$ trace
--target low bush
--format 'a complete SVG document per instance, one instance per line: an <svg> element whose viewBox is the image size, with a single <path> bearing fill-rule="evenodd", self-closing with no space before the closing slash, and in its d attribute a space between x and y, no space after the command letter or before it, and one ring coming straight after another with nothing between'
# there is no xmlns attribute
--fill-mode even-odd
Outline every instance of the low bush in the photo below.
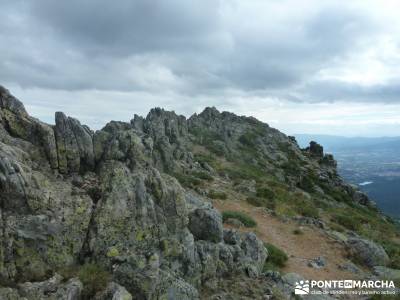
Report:
<svg viewBox="0 0 400 300"><path fill-rule="evenodd" d="M296 209L296 211L300 214L305 217L315 218L319 218L319 212L317 208L311 205L305 205L303 206L298 206Z"/></svg>
<svg viewBox="0 0 400 300"><path fill-rule="evenodd" d="M257 188L257 189L256 193L257 197L263 197L261 198L271 199L275 198L276 195L275 195L274 191L269 188L265 187L261 188Z"/></svg>
<svg viewBox="0 0 400 300"><path fill-rule="evenodd" d="M314 182L310 177L306 176L304 176L301 180L299 184L298 183L298 187L304 190L305 191L312 193L315 191L315 186Z"/></svg>
<svg viewBox="0 0 400 300"><path fill-rule="evenodd" d="M302 233L304 232L300 229L295 229L294 231L293 229L293 234L298 235L304 234Z"/></svg>
<svg viewBox="0 0 400 300"><path fill-rule="evenodd" d="M228 219L236 219L242 222L244 226L249 227L255 227L257 226L257 222L250 216L242 212L234 211L223 211L222 214L223 222L224 222Z"/></svg>
<svg viewBox="0 0 400 300"><path fill-rule="evenodd" d="M206 163L210 165L214 165L216 160L214 156L210 154L196 153L195 155L194 153L195 160L196 160L201 164L202 164Z"/></svg>
<svg viewBox="0 0 400 300"><path fill-rule="evenodd" d="M193 176L196 178L203 180L209 181L213 181L214 179L211 175L205 172L201 171L195 171L197 172L193 172L192 175Z"/></svg>
<svg viewBox="0 0 400 300"><path fill-rule="evenodd" d="M82 298L85 299L91 299L96 293L101 291L105 289L107 285L111 278L109 273L105 269L98 265L93 263L89 263L91 264L86 264L81 267L78 273L78 276L83 285Z"/></svg>
<svg viewBox="0 0 400 300"><path fill-rule="evenodd" d="M348 229L353 231L357 231L360 229L360 225L359 220L353 216L346 215L342 214L337 214L333 216L332 221L336 222L338 224L343 226Z"/></svg>
<svg viewBox="0 0 400 300"><path fill-rule="evenodd" d="M257 197L247 197L246 201L250 204L257 207L265 207L272 210L275 210L276 206L276 201L273 199L269 199Z"/></svg>
<svg viewBox="0 0 400 300"><path fill-rule="evenodd" d="M193 176L185 174L179 173L176 173L172 174L179 182L182 186L192 188L201 184L201 180Z"/></svg>
<svg viewBox="0 0 400 300"><path fill-rule="evenodd" d="M208 194L208 198L209 197L212 199L217 199L226 200L228 196L227 195L225 192L220 191L210 190Z"/></svg>
<svg viewBox="0 0 400 300"><path fill-rule="evenodd" d="M286 253L281 249L274 245L269 243L264 243L264 245L268 252L268 257L264 266L264 271L270 270L270 269L274 270L275 269L284 267L288 259L288 257Z"/></svg>
<svg viewBox="0 0 400 300"><path fill-rule="evenodd" d="M400 269L400 244L390 241L385 241L379 242L381 243L388 255L391 261L390 266L392 268L396 269Z"/></svg>
<svg viewBox="0 0 400 300"><path fill-rule="evenodd" d="M239 137L239 142L243 145L247 147L253 148L256 147L256 140L258 136L256 133L249 131Z"/></svg>

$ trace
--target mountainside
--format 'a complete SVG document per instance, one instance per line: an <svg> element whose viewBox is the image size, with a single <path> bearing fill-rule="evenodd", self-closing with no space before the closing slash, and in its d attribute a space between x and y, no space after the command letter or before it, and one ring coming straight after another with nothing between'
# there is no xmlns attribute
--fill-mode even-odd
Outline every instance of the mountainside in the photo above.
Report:
<svg viewBox="0 0 400 300"><path fill-rule="evenodd" d="M321 235L321 240L335 243L354 263L331 267L358 270L348 273L357 278L379 276L376 266L384 270L400 267L399 231L393 221L380 213L366 195L344 181L338 174L333 156L325 153L318 143L311 143L308 148L301 149L295 140L251 117L243 117L211 108L187 118L159 108L152 109L146 118L135 115L130 123L112 121L96 133L75 119L60 112L55 113L55 126L46 124L28 115L23 104L0 86L0 206L1 210L0 277L0 299L267 299L271 297L293 298L293 284L307 274L275 272L278 265L274 259L278 251L269 244L261 222L273 221L282 224L298 224L299 235L309 227L311 233Z"/></svg>
<svg viewBox="0 0 400 300"><path fill-rule="evenodd" d="M351 138L332 136L314 135L295 135L301 145L307 145L307 140L312 139L327 146L327 150L334 155L338 162L338 172L347 181L359 186L361 190L368 194L377 204L380 209L387 214L395 218L400 219L400 137L366 138Z"/></svg>

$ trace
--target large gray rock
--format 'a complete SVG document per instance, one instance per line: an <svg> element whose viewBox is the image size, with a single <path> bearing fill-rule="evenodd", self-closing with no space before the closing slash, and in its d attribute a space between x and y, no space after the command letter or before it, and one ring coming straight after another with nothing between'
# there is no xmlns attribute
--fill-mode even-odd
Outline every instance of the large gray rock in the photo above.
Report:
<svg viewBox="0 0 400 300"><path fill-rule="evenodd" d="M189 216L189 229L196 239L209 241L217 243L221 241L223 237L223 233L222 218L220 213L213 209L204 209L200 208L193 211Z"/></svg>
<svg viewBox="0 0 400 300"><path fill-rule="evenodd" d="M378 245L373 242L369 240L363 239L356 237L347 240L346 244L349 250L351 256L352 256L360 262L363 263L369 267L380 266L386 266L390 261L389 257L385 251L382 246Z"/></svg>
<svg viewBox="0 0 400 300"><path fill-rule="evenodd" d="M59 169L61 173L75 172L93 170L95 161L93 146L93 142L92 133L88 127L81 125L79 121L75 119L66 117L64 113L60 112L56 112L55 118L56 124L54 129L57 145L59 165Z"/></svg>

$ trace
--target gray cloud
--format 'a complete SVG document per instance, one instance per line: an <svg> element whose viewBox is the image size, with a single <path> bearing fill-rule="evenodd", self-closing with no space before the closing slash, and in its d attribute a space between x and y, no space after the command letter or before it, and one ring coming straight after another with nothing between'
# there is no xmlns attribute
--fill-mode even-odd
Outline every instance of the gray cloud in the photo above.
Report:
<svg viewBox="0 0 400 300"><path fill-rule="evenodd" d="M0 1L2 8L0 15L0 81L23 87L71 91L93 90L156 93L164 92L179 95L184 99L201 95L223 98L231 91L275 97L291 101L308 102L337 101L400 102L398 78L392 78L384 83L372 84L366 87L357 82L344 82L340 80L319 78L320 72L352 60L353 56L366 51L378 41L385 29L369 11L360 9L351 4L338 6L336 1L282 1L250 1L244 4L240 1L228 0L194 0L142 0L130 1L86 0L56 1L48 0L30 1L17 0L13 1ZM379 61L389 64L384 56ZM400 38L394 34L393 38L399 43Z"/></svg>

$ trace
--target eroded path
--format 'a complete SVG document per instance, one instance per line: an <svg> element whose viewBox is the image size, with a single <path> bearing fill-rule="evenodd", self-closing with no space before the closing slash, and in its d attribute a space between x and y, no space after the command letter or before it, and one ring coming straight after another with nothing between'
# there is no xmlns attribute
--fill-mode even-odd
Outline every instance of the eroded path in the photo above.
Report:
<svg viewBox="0 0 400 300"><path fill-rule="evenodd" d="M257 227L252 229L244 228L240 228L241 231L254 231L263 241L271 243L277 246L286 252L289 258L286 265L281 271L287 273L292 272L297 273L308 279L328 280L331 279L354 279L358 276L353 273L339 269L338 266L347 262L345 249L343 245L327 235L323 230L314 227L302 226L301 231L304 233L296 235L292 232L300 226L294 221L285 221L269 214L264 209L254 207L243 201L236 200L214 200L213 204L221 212L225 210L240 211L252 216L258 223ZM313 268L308 266L308 261L317 257L324 257L327 263L325 267L320 269ZM223 226L230 227L228 224Z"/></svg>

